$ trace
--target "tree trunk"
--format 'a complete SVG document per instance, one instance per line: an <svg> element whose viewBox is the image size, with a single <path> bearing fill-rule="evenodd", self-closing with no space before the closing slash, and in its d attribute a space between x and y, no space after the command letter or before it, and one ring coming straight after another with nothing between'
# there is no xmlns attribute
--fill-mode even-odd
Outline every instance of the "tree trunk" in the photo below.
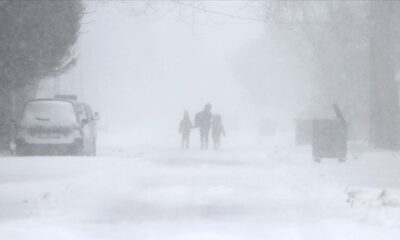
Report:
<svg viewBox="0 0 400 240"><path fill-rule="evenodd" d="M394 10L393 2L380 2L371 2L371 20L370 45L371 97L371 116L370 143L373 147L394 150L399 148L397 132L398 126L398 113L399 109L397 85L395 79L395 68L393 52L394 52L393 25L393 17L396 13Z"/></svg>
<svg viewBox="0 0 400 240"><path fill-rule="evenodd" d="M13 117L12 113L13 111L13 102L12 100L13 96L12 91L2 88L0 94L1 94L0 99L0 151L7 151L8 149L11 132L10 133L11 125L11 120Z"/></svg>

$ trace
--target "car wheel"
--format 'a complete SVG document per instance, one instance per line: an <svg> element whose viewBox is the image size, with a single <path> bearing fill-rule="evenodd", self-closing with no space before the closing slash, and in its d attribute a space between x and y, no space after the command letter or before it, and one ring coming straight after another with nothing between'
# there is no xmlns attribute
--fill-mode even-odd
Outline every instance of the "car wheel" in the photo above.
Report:
<svg viewBox="0 0 400 240"><path fill-rule="evenodd" d="M17 146L16 145L15 150L13 153L14 156L26 156L28 155L27 152L22 149L20 149L22 148Z"/></svg>
<svg viewBox="0 0 400 240"><path fill-rule="evenodd" d="M80 145L76 147L75 148L73 151L73 155L76 156L83 156L85 155L84 148L82 145Z"/></svg>

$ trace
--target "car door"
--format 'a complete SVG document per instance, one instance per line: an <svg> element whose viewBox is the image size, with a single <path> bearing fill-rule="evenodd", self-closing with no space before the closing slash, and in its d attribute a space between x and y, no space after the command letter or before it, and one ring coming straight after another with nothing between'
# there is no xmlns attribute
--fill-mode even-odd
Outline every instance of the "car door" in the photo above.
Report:
<svg viewBox="0 0 400 240"><path fill-rule="evenodd" d="M88 126L89 124L89 120L86 112L85 105L82 103L78 103L77 106L77 111L79 119L80 124L80 128L82 132L83 144L83 150L84 154L88 154L90 151L90 130Z"/></svg>
<svg viewBox="0 0 400 240"><path fill-rule="evenodd" d="M86 104L85 105L85 110L87 118L86 131L87 129L87 140L90 153L94 153L96 148L96 137L97 133L96 128L96 123L93 112L90 106Z"/></svg>

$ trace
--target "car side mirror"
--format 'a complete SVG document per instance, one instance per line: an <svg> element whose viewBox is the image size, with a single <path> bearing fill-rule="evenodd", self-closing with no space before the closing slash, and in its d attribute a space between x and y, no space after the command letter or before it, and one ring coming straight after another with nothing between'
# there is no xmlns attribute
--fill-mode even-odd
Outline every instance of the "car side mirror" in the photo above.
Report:
<svg viewBox="0 0 400 240"><path fill-rule="evenodd" d="M100 120L100 114L97 112L95 112L93 118L93 120L98 121Z"/></svg>

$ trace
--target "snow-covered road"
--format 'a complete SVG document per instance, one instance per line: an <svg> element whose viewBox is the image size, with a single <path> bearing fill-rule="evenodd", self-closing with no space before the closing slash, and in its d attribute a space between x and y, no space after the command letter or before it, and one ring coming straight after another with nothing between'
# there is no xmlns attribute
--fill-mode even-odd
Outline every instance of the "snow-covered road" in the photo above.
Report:
<svg viewBox="0 0 400 240"><path fill-rule="evenodd" d="M176 240L257 239L400 239L400 162L398 154L383 152L361 152L354 155L344 164L331 159L318 164L312 162L309 148L280 147L256 149L226 149L219 152L203 152L196 150L186 152L168 149L151 150L131 148L102 148L99 157L34 157L20 158L0 157L0 239L76 240L91 239L171 239Z"/></svg>

